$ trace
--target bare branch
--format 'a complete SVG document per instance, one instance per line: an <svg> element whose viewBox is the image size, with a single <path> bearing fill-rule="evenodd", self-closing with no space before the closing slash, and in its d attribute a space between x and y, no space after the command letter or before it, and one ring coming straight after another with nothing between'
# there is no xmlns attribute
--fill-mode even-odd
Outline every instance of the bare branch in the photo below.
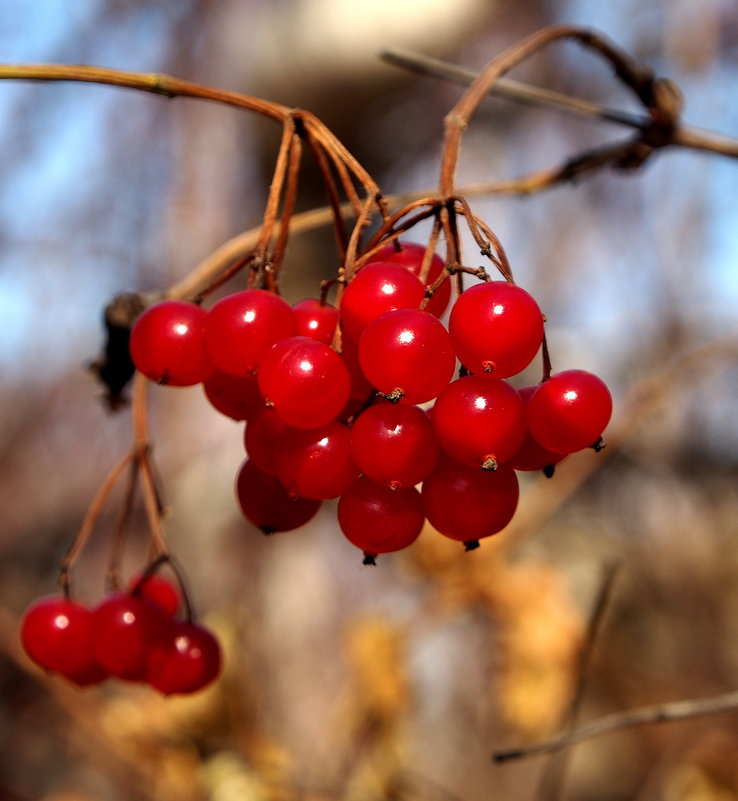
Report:
<svg viewBox="0 0 738 801"><path fill-rule="evenodd" d="M560 735L550 740L528 747L492 752L492 762L499 763L552 753L582 741L605 734L641 725L676 721L705 716L738 709L738 689L724 694L701 699L685 700L651 706L637 708L620 713L611 714Z"/></svg>

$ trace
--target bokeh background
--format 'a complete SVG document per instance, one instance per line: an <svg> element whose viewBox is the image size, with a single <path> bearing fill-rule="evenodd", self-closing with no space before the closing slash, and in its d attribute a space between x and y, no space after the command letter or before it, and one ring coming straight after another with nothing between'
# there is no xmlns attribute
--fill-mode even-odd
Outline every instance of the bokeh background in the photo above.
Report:
<svg viewBox="0 0 738 801"><path fill-rule="evenodd" d="M184 275L223 241L258 223L279 138L277 127L231 108L105 87L0 82L0 797L5 801L239 800L468 801L559 798L702 801L738 799L738 712L636 729L589 741L560 756L493 766L491 751L545 740L564 726L573 698L580 693L579 721L635 706L722 693L738 686L738 370L738 217L738 162L714 154L669 150L632 175L603 172L532 197L474 196L473 207L499 234L520 284L534 293L546 313L554 369L580 367L600 374L612 388L617 404L605 452L579 454L560 466L554 479L526 477L519 513L510 528L470 555L429 531L408 552L383 558L370 570L338 531L331 503L302 531L266 539L238 515L231 485L243 452L240 426L212 412L199 389L154 389L150 413L172 547L185 571L196 608L226 645L226 672L213 688L192 698L166 700L143 688L112 684L80 692L41 674L18 652L16 622L28 602L56 589L57 567L104 475L130 445L130 415L108 410L87 365L103 347L102 308L117 292L161 289ZM458 86L391 68L377 57L382 47L406 47L477 69L500 50L544 25L565 22L595 27L684 90L686 122L738 136L738 5L732 0L595 3L572 0L373 0L75 0L1 0L0 61L86 63L147 72L162 72L307 108L331 126L388 193L430 189L436 184L444 115L461 94ZM458 185L515 177L622 134L617 127L489 98L465 137ZM557 44L512 73L515 77L623 108L635 107L604 66L573 44ZM317 230L292 239L284 288L289 300L309 295L338 267L329 230ZM75 572L76 593L91 604L100 598L118 502L116 496ZM137 508L124 568L133 573L145 561L147 529ZM326 197L306 168L299 208L322 206ZM605 595L594 645L585 645L593 610Z"/></svg>

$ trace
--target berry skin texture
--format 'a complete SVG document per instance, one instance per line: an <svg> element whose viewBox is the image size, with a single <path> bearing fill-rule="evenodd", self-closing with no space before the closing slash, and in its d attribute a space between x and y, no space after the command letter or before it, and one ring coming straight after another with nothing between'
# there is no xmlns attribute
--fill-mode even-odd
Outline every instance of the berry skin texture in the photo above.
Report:
<svg viewBox="0 0 738 801"><path fill-rule="evenodd" d="M350 391L350 377L341 357L327 345L307 337L295 336L279 342L264 355L258 374L259 388L267 404L273 407L278 417L288 425L298 428L317 428L336 419L346 405Z"/></svg>
<svg viewBox="0 0 738 801"><path fill-rule="evenodd" d="M308 298L293 304L292 308L296 318L298 328L297 334L315 339L327 345L331 345L337 326L339 315L337 308L328 303L321 304L319 299Z"/></svg>
<svg viewBox="0 0 738 801"><path fill-rule="evenodd" d="M316 429L302 429L288 428L283 434L276 449L277 477L289 492L299 497L320 500L326 500L338 497L352 485L359 475L359 471L351 456L351 434L347 427L335 421Z"/></svg>
<svg viewBox="0 0 738 801"><path fill-rule="evenodd" d="M419 277L425 252L425 245L412 242L397 242L390 243L381 249L374 255L373 260L378 261L390 262L404 265ZM451 284L450 280L445 280L438 288L427 304L425 310L437 317L441 317L447 309L451 294ZM439 276L444 268L444 261L439 255L433 254L430 264L426 283L429 287ZM399 244L399 250L395 245Z"/></svg>
<svg viewBox="0 0 738 801"><path fill-rule="evenodd" d="M128 592L134 596L142 598L160 608L171 617L177 614L181 604L181 598L179 589L174 583L165 577L157 574L146 575L143 573L132 576L127 585Z"/></svg>
<svg viewBox="0 0 738 801"><path fill-rule="evenodd" d="M166 636L171 619L160 607L130 593L117 592L109 595L93 610L92 622L93 634L93 651L98 662L114 677L134 681L145 681L148 660L153 647Z"/></svg>
<svg viewBox="0 0 738 801"><path fill-rule="evenodd" d="M205 346L212 361L221 371L238 376L245 376L256 371L263 355L276 343L297 333L297 322L291 306L276 294L260 289L248 289L226 296L213 305L209 313L205 331Z"/></svg>
<svg viewBox="0 0 738 801"><path fill-rule="evenodd" d="M466 543L468 549L475 547L479 540L497 533L509 523L515 512L519 497L519 485L514 469L502 464L496 471L484 471L455 462L447 458L442 458L423 484L422 495L424 512L430 524L446 537Z"/></svg>
<svg viewBox="0 0 738 801"><path fill-rule="evenodd" d="M366 265L357 273L346 287L341 298L340 316L343 333L357 342L368 323L385 312L400 308L413 308L418 309L424 297L425 289L421 281L407 268L390 262L373 262Z"/></svg>
<svg viewBox="0 0 738 801"><path fill-rule="evenodd" d="M279 471L277 461L281 437L290 427L279 418L275 410L271 407L263 406L247 423L244 433L244 446L253 464L262 471L272 476L276 477Z"/></svg>
<svg viewBox="0 0 738 801"><path fill-rule="evenodd" d="M401 550L414 542L421 532L424 522L424 516L419 492L414 488L392 490L374 482L366 476L361 476L350 489L343 494L338 503L337 512L339 525L344 535L351 543L364 552L366 564L373 564L377 555Z"/></svg>
<svg viewBox="0 0 738 801"><path fill-rule="evenodd" d="M417 404L432 400L448 385L453 375L456 364L456 359L448 332L442 323L430 313L414 309L398 309L384 313L366 326L359 342L359 359L363 372L374 387L384 395L400 392L403 402Z"/></svg>
<svg viewBox="0 0 738 801"><path fill-rule="evenodd" d="M515 454L523 440L526 431L524 403L513 387L508 383L483 374L466 376L455 380L438 396L431 413L431 419L438 443L450 457L469 466L494 470L496 466L510 460Z"/></svg>
<svg viewBox="0 0 738 801"><path fill-rule="evenodd" d="M238 421L247 420L258 410L264 406L264 402L258 390L258 385L255 375L237 376L220 371L216 371L213 375L204 380L202 384L204 392L211 406L224 415Z"/></svg>
<svg viewBox="0 0 738 801"><path fill-rule="evenodd" d="M220 673L222 662L221 650L218 641L209 630L202 626L189 622L184 621L173 623L165 639L154 646L147 666L146 681L149 685L166 695L179 694L189 694L199 691L214 681Z"/></svg>
<svg viewBox="0 0 738 801"><path fill-rule="evenodd" d="M24 650L31 660L46 670L59 674L79 687L97 683L107 678L107 671L98 663L93 654L92 613L87 607L58 595L49 595L38 599L27 608L21 619L20 640Z"/></svg>
<svg viewBox="0 0 738 801"><path fill-rule="evenodd" d="M261 471L247 458L242 463L237 473L235 485L236 497L243 515L248 520L265 534L290 531L301 527L314 517L321 505L321 501L294 497L288 491L277 479Z"/></svg>
<svg viewBox="0 0 738 801"><path fill-rule="evenodd" d="M612 397L606 385L598 376L583 370L567 370L553 375L538 387L529 402L527 410L528 427L535 440L549 450L564 454L572 453L595 444L599 439L608 423L612 412Z"/></svg>
<svg viewBox="0 0 738 801"><path fill-rule="evenodd" d="M208 313L198 305L184 301L174 300L165 300L150 306L138 318L132 328L129 345L131 357L137 369L149 379L158 383L173 386L190 386L200 383L214 372L215 368L205 351L204 332Z"/></svg>
<svg viewBox="0 0 738 801"><path fill-rule="evenodd" d="M543 316L534 298L522 288L505 281L492 281L475 285L464 291L455 302L449 318L449 330L455 351L462 364L472 373L490 372L495 378L506 378L521 372L534 358L541 344L543 336Z"/></svg>
<svg viewBox="0 0 738 801"><path fill-rule="evenodd" d="M354 460L362 472L374 481L392 489L412 487L424 480L437 461L439 452L430 420L426 412L416 406L383 402L374 405L364 411L354 422L351 429L351 447Z"/></svg>
<svg viewBox="0 0 738 801"><path fill-rule="evenodd" d="M526 434L519 448L508 464L514 469L521 471L531 471L551 469L565 458L565 454L559 453L546 449L535 440L527 429ZM526 420L527 418L527 406L532 396L537 390L539 385L532 385L519 388L518 393L526 406Z"/></svg>

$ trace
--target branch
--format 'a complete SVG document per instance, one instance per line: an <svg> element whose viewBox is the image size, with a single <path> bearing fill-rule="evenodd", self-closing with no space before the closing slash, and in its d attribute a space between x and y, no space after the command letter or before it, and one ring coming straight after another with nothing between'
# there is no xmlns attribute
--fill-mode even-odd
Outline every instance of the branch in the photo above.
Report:
<svg viewBox="0 0 738 801"><path fill-rule="evenodd" d="M648 128L650 121L646 116L631 113L566 95L558 92L501 77L492 88L490 94L528 105L554 108L564 112L614 123L642 131ZM469 85L479 77L477 73L447 62L402 49L393 48L381 52L380 57L392 65L418 73L453 81L462 85ZM738 159L738 139L702 129L679 124L672 135L670 144L682 147L710 152Z"/></svg>
<svg viewBox="0 0 738 801"><path fill-rule="evenodd" d="M550 740L528 747L492 752L492 762L499 763L552 753L579 742L608 733L647 724L679 721L738 709L738 689L724 694L703 699L685 700L651 706L636 708L625 712L608 715L558 736Z"/></svg>

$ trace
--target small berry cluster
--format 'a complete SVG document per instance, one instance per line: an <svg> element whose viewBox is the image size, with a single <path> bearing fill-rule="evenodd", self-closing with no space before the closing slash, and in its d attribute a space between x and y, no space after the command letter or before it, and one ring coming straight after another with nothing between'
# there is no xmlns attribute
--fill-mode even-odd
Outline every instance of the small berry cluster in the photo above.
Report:
<svg viewBox="0 0 738 801"><path fill-rule="evenodd" d="M358 270L342 292L339 309L315 299L290 305L276 294L260 289L240 290L216 302L209 311L191 302L168 300L151 306L139 317L130 337L131 356L138 370L155 382L183 386L201 383L213 407L231 417L245 421L246 458L238 472L235 489L244 516L265 532L292 530L309 521L324 500L338 498L337 516L342 533L373 563L376 555L404 548L417 538L426 519L442 534L471 547L508 525L516 509L519 492L516 470L549 470L569 454L597 443L611 415L610 391L596 375L576 369L552 375L538 385L516 389L506 380L527 368L544 340L544 317L532 295L506 280L480 282L460 293L451 310L447 328L440 320L450 301L450 281L437 281L445 266L437 255L420 278L425 248L415 243L389 244ZM334 349L339 323L341 350ZM456 379L457 359L463 367Z"/></svg>
<svg viewBox="0 0 738 801"><path fill-rule="evenodd" d="M182 603L178 589L164 577L144 573L132 579L126 591L111 592L93 609L60 594L38 598L23 614L20 629L20 639L25 652L39 666L79 686L97 684L109 678L145 683L166 695L194 693L211 683L221 671L221 652L217 640L207 628L193 622L175 618Z"/></svg>

